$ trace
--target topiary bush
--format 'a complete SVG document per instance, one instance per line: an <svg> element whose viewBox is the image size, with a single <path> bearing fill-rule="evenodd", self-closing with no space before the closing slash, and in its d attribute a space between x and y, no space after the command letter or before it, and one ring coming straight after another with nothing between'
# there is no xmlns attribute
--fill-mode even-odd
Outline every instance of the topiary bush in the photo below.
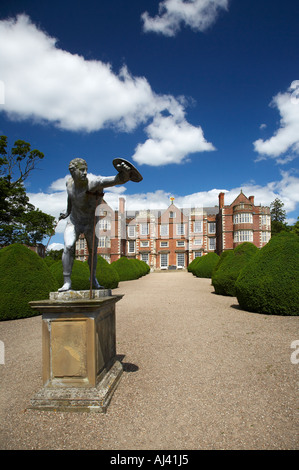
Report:
<svg viewBox="0 0 299 470"><path fill-rule="evenodd" d="M138 260L139 264L144 267L143 268L144 275L148 275L146 274L150 273L150 266L145 262L141 260Z"/></svg>
<svg viewBox="0 0 299 470"><path fill-rule="evenodd" d="M72 283L71 290L90 290L90 280L89 282L90 274L89 267L87 263L82 261L74 260L71 278ZM60 260L51 265L49 268L51 272L56 279L60 287L64 284L63 273L63 268L62 261Z"/></svg>
<svg viewBox="0 0 299 470"><path fill-rule="evenodd" d="M150 267L144 261L137 259L131 259L130 261L134 263L136 267L140 274L140 276L143 276L149 273L150 269Z"/></svg>
<svg viewBox="0 0 299 470"><path fill-rule="evenodd" d="M144 266L145 274L149 274L151 270L150 266L144 261L140 260L140 263Z"/></svg>
<svg viewBox="0 0 299 470"><path fill-rule="evenodd" d="M45 263L48 267L49 267L56 262L54 259L49 256L47 256L43 259Z"/></svg>
<svg viewBox="0 0 299 470"><path fill-rule="evenodd" d="M100 285L105 288L109 289L113 289L118 287L119 277L118 273L113 268L103 257L99 256L98 255L96 274L97 279ZM83 262L78 260L74 260L71 278L72 283L71 290L90 290L90 272L88 262ZM57 261L49 267L51 271L59 283L60 287L63 285L63 270L62 261Z"/></svg>
<svg viewBox="0 0 299 470"><path fill-rule="evenodd" d="M240 307L245 310L260 313L282 315L299 315L299 237L291 233L282 233L272 238L252 259L242 270L236 282L236 294Z"/></svg>
<svg viewBox="0 0 299 470"><path fill-rule="evenodd" d="M110 264L115 268L119 275L120 281L134 280L139 278L141 275L139 270L136 265L132 259L131 260L125 257L122 257Z"/></svg>
<svg viewBox="0 0 299 470"><path fill-rule="evenodd" d="M219 269L221 265L224 261L227 256L231 253L231 250L227 251L224 251L219 258L218 262L215 267L213 271L212 275L213 277L213 273L214 273Z"/></svg>
<svg viewBox="0 0 299 470"><path fill-rule="evenodd" d="M99 284L107 289L113 289L118 287L118 282L119 284L120 279L119 275L116 269L110 264L101 256L98 256L96 275Z"/></svg>
<svg viewBox="0 0 299 470"><path fill-rule="evenodd" d="M41 314L29 306L28 302L32 301L48 299L50 291L56 291L58 287L57 282L44 262L37 254L25 246L18 244L13 244L0 250L0 320L7 320L30 317Z"/></svg>
<svg viewBox="0 0 299 470"><path fill-rule="evenodd" d="M200 256L198 257L197 257L189 264L187 268L188 272L192 272L190 273L194 274L194 270L200 260L204 257Z"/></svg>
<svg viewBox="0 0 299 470"><path fill-rule="evenodd" d="M221 295L234 296L236 295L235 284L240 272L244 267L258 251L258 248L253 243L245 242L237 246L234 250L224 252L221 256L219 262L212 275L212 284L215 290L215 293Z"/></svg>
<svg viewBox="0 0 299 470"><path fill-rule="evenodd" d="M220 257L215 253L208 253L208 254L199 258L200 260L196 265L193 270L193 274L197 277L204 278L211 278L213 270L214 270L218 262Z"/></svg>

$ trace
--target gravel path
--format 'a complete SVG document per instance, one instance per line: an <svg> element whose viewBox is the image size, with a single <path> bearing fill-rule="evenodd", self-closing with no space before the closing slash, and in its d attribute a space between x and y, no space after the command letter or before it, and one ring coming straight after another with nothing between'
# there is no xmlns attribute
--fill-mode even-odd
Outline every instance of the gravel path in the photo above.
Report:
<svg viewBox="0 0 299 470"><path fill-rule="evenodd" d="M240 311L236 298L215 295L209 279L199 279L186 272L151 273L136 281L122 282L114 293L126 295L116 304L117 318L117 352L124 366L124 372L106 414L41 412L27 409L31 399L42 386L41 375L41 316L20 320L0 322L0 340L5 344L5 364L0 366L0 449L70 449L142 450L251 449L298 449L298 378L299 364L293 364L291 343L299 338L298 317L269 316Z"/></svg>

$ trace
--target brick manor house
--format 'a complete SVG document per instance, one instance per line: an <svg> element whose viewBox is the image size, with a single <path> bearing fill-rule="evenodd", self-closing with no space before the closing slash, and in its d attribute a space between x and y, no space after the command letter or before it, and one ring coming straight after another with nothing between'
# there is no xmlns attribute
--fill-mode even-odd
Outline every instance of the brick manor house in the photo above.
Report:
<svg viewBox="0 0 299 470"><path fill-rule="evenodd" d="M271 238L271 220L269 207L258 206L254 205L254 196L246 197L242 191L230 205L224 205L224 193L219 193L219 205L214 207L186 208L180 209L172 202L166 210L151 210L125 211L125 198L119 197L119 209L115 211L104 201L100 206L99 211L100 219L97 225L97 233L99 237L98 253L110 263L123 256L140 259L146 262L152 269L183 269L197 257L214 251L219 255L224 251L233 249L239 244L246 241L252 242L259 248L263 247ZM88 256L87 244L82 234L76 244L76 259L84 261Z"/></svg>

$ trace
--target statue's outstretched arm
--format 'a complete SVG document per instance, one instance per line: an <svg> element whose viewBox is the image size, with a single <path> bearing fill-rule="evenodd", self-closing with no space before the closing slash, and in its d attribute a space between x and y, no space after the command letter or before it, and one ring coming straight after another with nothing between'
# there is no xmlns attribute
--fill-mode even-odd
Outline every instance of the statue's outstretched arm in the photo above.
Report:
<svg viewBox="0 0 299 470"><path fill-rule="evenodd" d="M118 174L114 176L104 177L99 177L91 183L92 189L93 190L98 190L104 188L122 184L126 183L129 179L129 175L127 172L123 171L118 173Z"/></svg>
<svg viewBox="0 0 299 470"><path fill-rule="evenodd" d="M119 173L115 176L105 177L99 177L91 183L91 190L94 191L102 190L104 188L126 183L126 182L130 180L136 182L140 182L142 179L142 177L136 168L129 162L123 159L114 159L113 164Z"/></svg>

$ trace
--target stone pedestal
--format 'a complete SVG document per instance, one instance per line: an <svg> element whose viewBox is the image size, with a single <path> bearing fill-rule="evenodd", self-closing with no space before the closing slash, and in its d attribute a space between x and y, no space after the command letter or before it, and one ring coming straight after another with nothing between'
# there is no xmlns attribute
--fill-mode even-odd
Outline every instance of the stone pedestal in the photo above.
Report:
<svg viewBox="0 0 299 470"><path fill-rule="evenodd" d="M112 296L109 290L93 291L93 298L89 299L89 291L72 291L51 293L49 300L30 302L31 307L42 313L42 343L43 387L31 401L31 409L65 411L90 411L105 412L123 371L121 364L116 358L115 305L123 296Z"/></svg>

